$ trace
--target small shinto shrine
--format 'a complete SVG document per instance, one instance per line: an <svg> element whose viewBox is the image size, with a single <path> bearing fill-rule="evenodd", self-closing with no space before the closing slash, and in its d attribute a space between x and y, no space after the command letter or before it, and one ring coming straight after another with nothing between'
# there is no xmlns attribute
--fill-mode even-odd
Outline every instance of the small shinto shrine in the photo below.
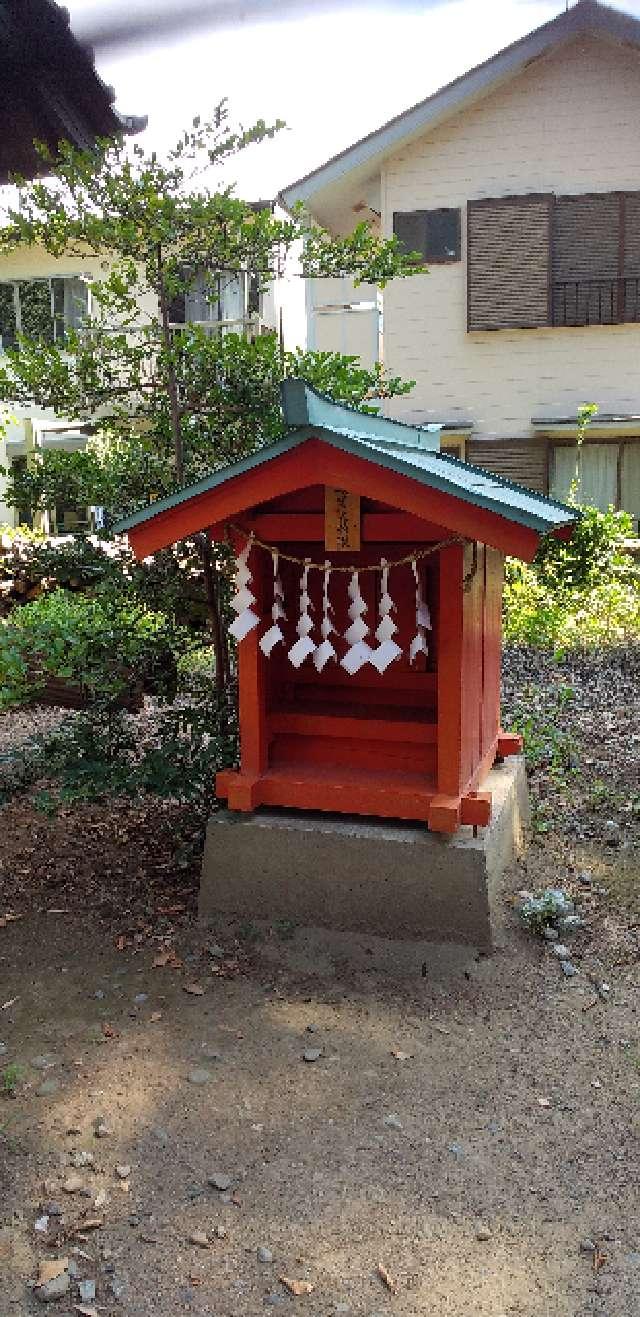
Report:
<svg viewBox="0 0 640 1317"><path fill-rule="evenodd" d="M543 535L569 535L577 511L441 453L438 427L417 428L334 404L297 379L283 385L283 407L289 431L280 441L119 523L139 559L203 529L215 540L230 540L236 554L233 634L237 640L241 753L239 770L219 772L215 790L232 811L249 812L263 806L423 822L431 831L452 834L463 824L485 826L491 818L491 798L482 785L495 760L519 752L522 741L500 728L501 605L504 555L532 560Z"/></svg>

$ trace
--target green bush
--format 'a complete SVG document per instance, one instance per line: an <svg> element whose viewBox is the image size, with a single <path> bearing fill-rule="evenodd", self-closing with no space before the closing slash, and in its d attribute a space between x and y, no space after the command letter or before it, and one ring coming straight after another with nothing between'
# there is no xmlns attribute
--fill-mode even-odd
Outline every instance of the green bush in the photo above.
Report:
<svg viewBox="0 0 640 1317"><path fill-rule="evenodd" d="M187 541L160 551L148 559L137 561L123 538L89 535L49 538L23 527L16 530L0 526L0 589L4 585L0 601L5 612L25 603L30 592L39 587L44 591L61 588L75 592L99 593L106 589L125 592L143 607L169 615L177 624L203 630L206 623L206 605L201 560L192 541ZM223 560L229 556L230 551L224 545L216 555ZM222 577L223 603L226 596L226 578Z"/></svg>
<svg viewBox="0 0 640 1317"><path fill-rule="evenodd" d="M585 507L571 539L566 542L550 536L544 540L533 563L528 565L512 559L507 561L504 596L504 635L507 642L562 650L582 646L589 647L640 641L640 572L634 559L623 547L623 541L631 537L632 527L629 515L611 510L603 513L592 507Z"/></svg>
<svg viewBox="0 0 640 1317"><path fill-rule="evenodd" d="M624 541L631 539L633 534L632 519L628 513L610 508L604 513L592 506L585 506L580 509L581 514L569 541L552 536L545 537L536 556L534 566L536 574L541 583L559 593L589 588L598 585L610 572L627 572L632 566L632 560L622 547Z"/></svg>
<svg viewBox="0 0 640 1317"><path fill-rule="evenodd" d="M159 707L143 723L120 710L101 705L67 717L56 731L0 758L0 805L40 784L34 796L35 806L51 816L61 807L78 802L93 802L116 796L156 796L190 805L175 822L174 854L177 867L186 868L201 854L206 823L213 805L216 770L234 765L239 757L236 690L215 691L210 655L201 650L193 664L183 661L180 665L178 694L173 703Z"/></svg>
<svg viewBox="0 0 640 1317"><path fill-rule="evenodd" d="M160 695L171 696L175 691L178 652L186 637L162 614L148 611L126 597L106 593L98 597L70 593L58 589L13 612L9 620L0 625L0 709L24 702L35 697L49 677L63 678L82 687L89 702L113 706L140 684Z"/></svg>

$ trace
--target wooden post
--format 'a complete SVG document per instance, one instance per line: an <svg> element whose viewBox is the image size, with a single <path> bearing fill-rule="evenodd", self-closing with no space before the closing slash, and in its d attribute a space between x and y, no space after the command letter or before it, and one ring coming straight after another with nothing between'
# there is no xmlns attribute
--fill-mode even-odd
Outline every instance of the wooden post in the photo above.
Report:
<svg viewBox="0 0 640 1317"><path fill-rule="evenodd" d="M439 555L439 606L437 671L438 729L437 752L437 793L428 805L427 822L430 830L452 834L456 832L461 823L462 696L463 622L463 574L464 552L463 545L458 544L442 550Z"/></svg>
<svg viewBox="0 0 640 1317"><path fill-rule="evenodd" d="M458 544L440 551L439 614L439 637L437 671L438 693L438 714L437 791L447 796L458 796L461 788L462 716L463 573L463 546Z"/></svg>
<svg viewBox="0 0 640 1317"><path fill-rule="evenodd" d="M267 767L268 742L266 721L265 658L258 644L262 627L255 627L238 645L238 695L241 759L241 772L236 775L224 775L224 781L228 786L228 804L231 809L249 812L260 803L259 782ZM256 598L255 610L262 618L264 611L264 555L257 549L249 555L249 566L252 573L251 589Z"/></svg>

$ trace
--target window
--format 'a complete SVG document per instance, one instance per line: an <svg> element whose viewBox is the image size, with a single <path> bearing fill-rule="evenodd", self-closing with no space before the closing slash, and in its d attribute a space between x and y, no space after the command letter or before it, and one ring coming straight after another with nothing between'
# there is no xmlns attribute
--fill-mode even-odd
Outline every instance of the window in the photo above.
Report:
<svg viewBox="0 0 640 1317"><path fill-rule="evenodd" d="M19 334L48 342L63 342L68 329L80 330L89 313L89 294L86 280L75 276L14 281L0 284L0 335L2 348L17 346Z"/></svg>
<svg viewBox="0 0 640 1317"><path fill-rule="evenodd" d="M197 323L206 325L229 321L243 321L259 303L259 287L243 272L222 271L212 276L201 271L194 278L186 291L175 298L169 309L169 318L172 325Z"/></svg>
<svg viewBox="0 0 640 1317"><path fill-rule="evenodd" d="M579 448L575 445L557 445L552 449L550 467L550 495L562 501L566 501L573 483L577 479L576 497L578 502L590 504L605 512L609 506L629 512L637 530L640 517L640 438L623 442L585 443Z"/></svg>
<svg viewBox="0 0 640 1317"><path fill-rule="evenodd" d="M31 509L27 505L22 505L16 508L16 525L25 526L32 528L33 524L33 517ZM11 459L11 474L16 477L27 473L27 457L20 455Z"/></svg>
<svg viewBox="0 0 640 1317"><path fill-rule="evenodd" d="M460 208L441 208L432 210L424 210L409 212L395 212L393 218L393 231L406 253L417 252L425 263L452 263L460 260L461 240Z"/></svg>
<svg viewBox="0 0 640 1317"><path fill-rule="evenodd" d="M80 331L88 315L88 288L85 281L77 277L61 278L56 277L51 280L52 300L53 332L55 341L63 341L67 330Z"/></svg>
<svg viewBox="0 0 640 1317"><path fill-rule="evenodd" d="M2 350L14 346L16 342L16 313L14 285L5 283L0 285L0 346Z"/></svg>
<svg viewBox="0 0 640 1317"><path fill-rule="evenodd" d="M469 201L467 209L468 239L468 330L545 327L577 327L640 322L640 193L611 192L579 195L506 197Z"/></svg>

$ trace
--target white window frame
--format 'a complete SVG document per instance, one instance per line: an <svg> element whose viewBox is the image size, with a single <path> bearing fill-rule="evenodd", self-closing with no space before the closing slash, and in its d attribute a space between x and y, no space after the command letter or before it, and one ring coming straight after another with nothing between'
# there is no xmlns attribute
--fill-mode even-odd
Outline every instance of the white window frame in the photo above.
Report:
<svg viewBox="0 0 640 1317"><path fill-rule="evenodd" d="M0 279L0 284L11 286L13 290L14 309L16 325L16 335L20 335L22 331L22 320L20 300L20 284L25 283L45 283L49 285L51 317L54 343L60 341L57 331L54 303L54 291L53 280L73 281L79 281L87 285L87 320L92 318L94 309L91 288L92 276L86 273L76 271L50 275L38 275L13 279ZM70 326L65 322L65 331ZM0 352L5 349L0 348Z"/></svg>

